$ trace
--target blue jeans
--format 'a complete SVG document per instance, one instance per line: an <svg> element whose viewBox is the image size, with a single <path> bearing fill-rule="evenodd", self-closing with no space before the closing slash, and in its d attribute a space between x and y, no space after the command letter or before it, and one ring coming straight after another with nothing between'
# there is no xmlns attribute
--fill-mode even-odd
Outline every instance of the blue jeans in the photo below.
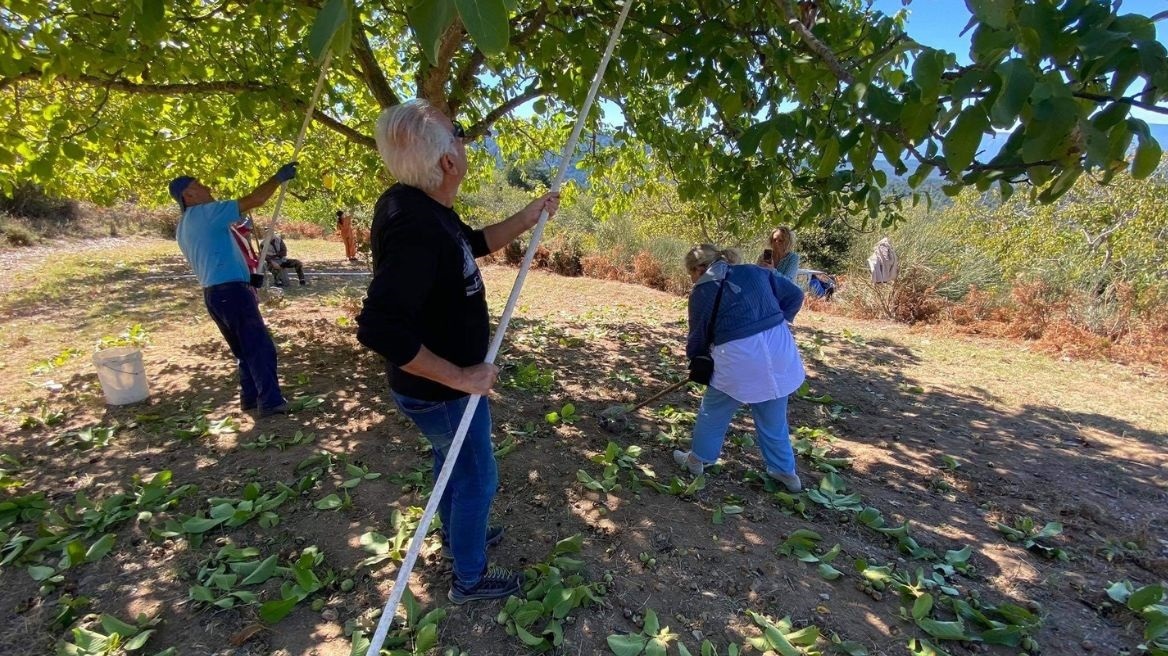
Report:
<svg viewBox="0 0 1168 656"><path fill-rule="evenodd" d="M244 282L232 282L204 288L204 300L208 312L219 328L238 364L241 406L246 409L258 408L267 409L278 407L286 402L281 392L277 377L277 356L275 346L259 313L257 296L251 286Z"/></svg>
<svg viewBox="0 0 1168 656"><path fill-rule="evenodd" d="M795 472L795 462L790 440L787 416L787 396L767 401L749 404L755 423L759 446L768 469L790 474ZM727 430L734 415L743 404L712 386L708 386L695 423L692 445L692 453L705 464L714 463L719 457Z"/></svg>
<svg viewBox="0 0 1168 656"><path fill-rule="evenodd" d="M491 439L491 419L488 401L484 398L479 401L447 486L439 502L438 511L448 537L448 543L453 556L455 581L464 588L477 584L487 566L486 539L489 513L498 485L498 472ZM465 397L449 401L423 401L395 393L393 397L401 411L411 419L431 444L435 481L443 465L469 399Z"/></svg>

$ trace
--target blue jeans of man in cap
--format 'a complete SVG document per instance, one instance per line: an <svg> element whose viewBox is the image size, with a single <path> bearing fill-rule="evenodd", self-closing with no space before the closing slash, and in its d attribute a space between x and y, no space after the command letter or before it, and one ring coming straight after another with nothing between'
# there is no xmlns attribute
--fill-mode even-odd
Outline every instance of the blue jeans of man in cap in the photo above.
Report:
<svg viewBox="0 0 1168 656"><path fill-rule="evenodd" d="M439 503L438 512L448 535L450 549L453 556L455 581L461 586L469 587L477 584L487 566L486 540L490 508L498 486L498 472L491 439L491 416L486 398L479 401L447 486ZM463 397L449 401L424 401L395 393L393 397L401 411L411 419L432 445L434 479L443 466L470 397Z"/></svg>
<svg viewBox="0 0 1168 656"><path fill-rule="evenodd" d="M204 299L207 310L227 342L238 363L241 407L246 410L258 407L261 411L280 407L286 403L280 389L277 377L277 352L258 309L258 301L254 290L246 282L230 282L203 288Z"/></svg>

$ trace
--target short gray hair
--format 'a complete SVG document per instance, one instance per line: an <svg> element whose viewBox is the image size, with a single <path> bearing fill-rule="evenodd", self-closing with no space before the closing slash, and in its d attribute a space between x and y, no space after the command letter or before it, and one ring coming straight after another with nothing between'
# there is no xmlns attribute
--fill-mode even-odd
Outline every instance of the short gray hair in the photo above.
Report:
<svg viewBox="0 0 1168 656"><path fill-rule="evenodd" d="M383 110L377 121L374 136L381 157L391 175L400 182L427 191L437 190L443 180L443 172L438 162L444 154L454 154L455 136L437 118L440 114L436 108L424 99L413 99Z"/></svg>
<svg viewBox="0 0 1168 656"><path fill-rule="evenodd" d="M705 243L693 246L684 256L684 266L689 273L703 267L708 267L717 261L725 261L730 264L737 264L741 263L741 256L735 248L719 249L715 245Z"/></svg>

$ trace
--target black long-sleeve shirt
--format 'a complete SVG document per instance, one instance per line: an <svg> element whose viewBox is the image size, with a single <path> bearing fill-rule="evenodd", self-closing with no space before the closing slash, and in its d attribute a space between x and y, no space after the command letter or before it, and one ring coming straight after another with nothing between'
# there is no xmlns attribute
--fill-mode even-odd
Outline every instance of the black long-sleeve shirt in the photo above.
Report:
<svg viewBox="0 0 1168 656"><path fill-rule="evenodd" d="M469 228L451 208L445 207L417 188L397 183L380 196L375 208L371 234L371 252L375 272L358 318L358 341L387 359L391 387L396 393L423 400L450 400L467 394L399 369L414 358L422 347L460 367L470 366L484 361L489 343L489 321L483 281L475 260L489 252L483 231Z"/></svg>

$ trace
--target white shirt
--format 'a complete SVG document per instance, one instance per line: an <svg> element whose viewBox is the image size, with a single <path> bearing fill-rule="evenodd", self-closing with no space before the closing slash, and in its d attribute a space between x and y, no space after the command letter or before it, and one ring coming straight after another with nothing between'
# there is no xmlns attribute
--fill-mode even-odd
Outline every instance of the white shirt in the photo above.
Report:
<svg viewBox="0 0 1168 656"><path fill-rule="evenodd" d="M757 403L784 397L796 391L805 380L805 371L788 323L784 322L763 332L713 347L712 354L715 364L712 386L742 403Z"/></svg>

